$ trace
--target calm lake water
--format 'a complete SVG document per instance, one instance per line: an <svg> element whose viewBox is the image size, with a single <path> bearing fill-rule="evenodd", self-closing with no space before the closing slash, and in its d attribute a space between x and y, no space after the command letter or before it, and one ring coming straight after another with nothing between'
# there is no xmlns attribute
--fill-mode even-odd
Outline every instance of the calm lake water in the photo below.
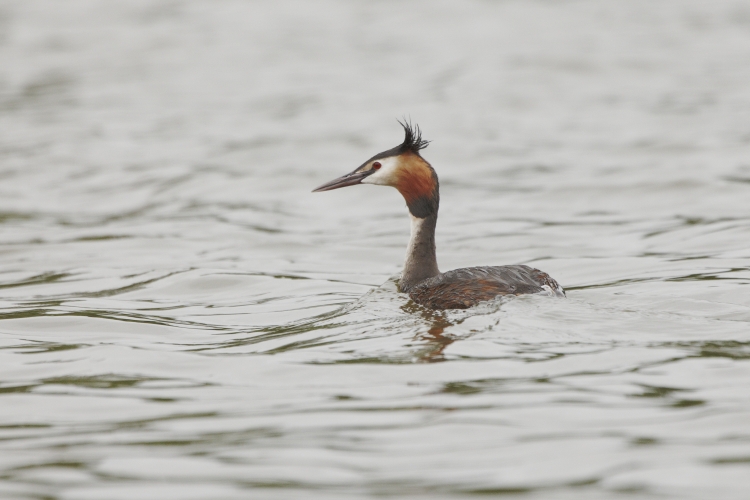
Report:
<svg viewBox="0 0 750 500"><path fill-rule="evenodd" d="M113 500L442 498L607 499L747 499L750 481L750 2L713 0L563 1L72 1L0 0L0 498ZM526 263L551 273L568 291L568 299L524 296L460 312L429 313L395 292L410 227L404 203L396 191L367 185L313 195L310 190L402 141L401 117L411 117L434 143L423 153L440 174L442 203L437 239L440 268Z"/></svg>

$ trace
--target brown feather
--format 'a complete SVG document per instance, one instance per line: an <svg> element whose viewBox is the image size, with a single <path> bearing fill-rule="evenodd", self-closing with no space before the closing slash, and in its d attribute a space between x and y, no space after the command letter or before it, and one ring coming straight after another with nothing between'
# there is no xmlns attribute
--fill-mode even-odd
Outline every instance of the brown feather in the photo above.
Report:
<svg viewBox="0 0 750 500"><path fill-rule="evenodd" d="M401 155L399 167L396 173L395 186L405 199L412 215L422 218L437 212L439 203L439 187L437 175L430 165L419 155L411 153Z"/></svg>
<svg viewBox="0 0 750 500"><path fill-rule="evenodd" d="M564 296L564 293L555 280L542 271L523 265L463 268L446 272L417 284L407 292L415 302L431 309L465 309L500 296L539 293L545 291L544 285L557 295Z"/></svg>

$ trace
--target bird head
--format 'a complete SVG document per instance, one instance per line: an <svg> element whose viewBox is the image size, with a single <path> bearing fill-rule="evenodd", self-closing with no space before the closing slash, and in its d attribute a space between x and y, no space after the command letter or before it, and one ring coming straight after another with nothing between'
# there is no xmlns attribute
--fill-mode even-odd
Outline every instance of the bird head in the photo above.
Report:
<svg viewBox="0 0 750 500"><path fill-rule="evenodd" d="M439 188L437 175L429 163L421 157L420 151L428 146L429 141L423 140L419 127L408 122L399 122L404 129L405 135L403 143L391 149L376 154L350 173L319 186L313 192L326 191L359 184L370 184L394 187L402 194L412 215L421 218L437 213L439 202Z"/></svg>

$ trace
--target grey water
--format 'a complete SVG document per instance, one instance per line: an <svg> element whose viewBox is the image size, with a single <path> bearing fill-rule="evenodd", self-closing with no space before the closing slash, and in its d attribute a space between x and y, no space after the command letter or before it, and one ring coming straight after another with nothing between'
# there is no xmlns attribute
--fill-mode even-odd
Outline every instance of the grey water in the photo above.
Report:
<svg viewBox="0 0 750 500"><path fill-rule="evenodd" d="M750 3L727 0L294 1L0 0L0 499L330 499L335 498L746 499L750 487ZM403 139L397 118L417 122L432 143L423 153L440 175L442 200L437 239L440 268L526 263L549 273L567 289L567 299L532 296L501 300L465 311L430 312L395 291L409 232L408 212L396 190L364 185L313 195L312 188L347 172Z"/></svg>

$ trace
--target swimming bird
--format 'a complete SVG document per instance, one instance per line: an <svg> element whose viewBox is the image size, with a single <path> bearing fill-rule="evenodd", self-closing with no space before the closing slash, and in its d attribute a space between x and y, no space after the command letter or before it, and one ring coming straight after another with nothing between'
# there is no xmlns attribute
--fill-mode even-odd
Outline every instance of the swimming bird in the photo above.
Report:
<svg viewBox="0 0 750 500"><path fill-rule="evenodd" d="M414 302L434 310L455 309L465 309L499 296L529 294L545 292L550 295L565 297L564 289L546 273L526 265L490 266L463 268L441 273L438 268L436 257L435 233L439 204L439 184L436 172L420 153L430 142L423 139L419 127L406 121L400 122L406 134L403 143L391 149L376 154L350 173L319 186L313 192L326 191L359 184L371 184L395 187L404 198L411 217L411 233L403 271L399 280L399 291L408 294Z"/></svg>

